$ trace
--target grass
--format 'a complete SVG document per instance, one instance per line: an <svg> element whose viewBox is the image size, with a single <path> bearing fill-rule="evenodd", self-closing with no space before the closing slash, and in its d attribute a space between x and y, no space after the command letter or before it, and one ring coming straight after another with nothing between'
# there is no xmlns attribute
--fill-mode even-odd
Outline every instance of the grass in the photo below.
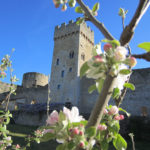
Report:
<svg viewBox="0 0 150 150"><path fill-rule="evenodd" d="M34 132L37 128L36 126L26 126L22 125L10 124L8 127L9 130L13 132L28 134L30 134ZM31 143L30 149L29 147L27 150L55 150L57 145L58 144L54 141L51 141L47 142L38 144L36 143ZM136 150L150 150L150 143L147 141L143 141L139 140L141 141L135 141L135 144ZM19 144L23 146L27 142L25 142L24 138L13 137L14 144ZM127 150L132 150L132 145L131 141L128 140L127 143L128 141L128 146ZM115 150L111 144L109 150Z"/></svg>

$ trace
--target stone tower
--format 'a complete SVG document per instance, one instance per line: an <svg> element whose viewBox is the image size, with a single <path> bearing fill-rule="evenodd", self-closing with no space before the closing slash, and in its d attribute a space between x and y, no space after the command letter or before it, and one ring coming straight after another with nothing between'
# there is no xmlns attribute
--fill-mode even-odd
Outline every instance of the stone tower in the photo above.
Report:
<svg viewBox="0 0 150 150"><path fill-rule="evenodd" d="M94 44L94 32L84 23L80 25L77 25L76 22L70 21L69 20L69 24L66 25L65 23L61 24L61 27L57 26L55 27L54 40L54 48L52 65L50 83L50 97L53 102L70 102L74 105L78 105L78 103L80 99L80 68L84 62L91 58L92 52L92 48Z"/></svg>

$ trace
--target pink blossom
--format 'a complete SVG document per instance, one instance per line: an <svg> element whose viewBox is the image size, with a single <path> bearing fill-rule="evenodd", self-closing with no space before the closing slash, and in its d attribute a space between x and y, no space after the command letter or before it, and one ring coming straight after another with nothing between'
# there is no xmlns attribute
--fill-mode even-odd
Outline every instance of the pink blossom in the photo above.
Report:
<svg viewBox="0 0 150 150"><path fill-rule="evenodd" d="M125 60L127 53L127 52L126 48L122 47L123 46L118 46L115 51L114 56L116 61L121 61Z"/></svg>
<svg viewBox="0 0 150 150"><path fill-rule="evenodd" d="M103 48L105 52L106 50L106 52L111 49L112 49L112 45L108 43L106 44L105 44Z"/></svg>
<svg viewBox="0 0 150 150"><path fill-rule="evenodd" d="M101 131L103 131L107 129L107 126L105 125L100 125L102 124L98 125L97 129Z"/></svg>
<svg viewBox="0 0 150 150"><path fill-rule="evenodd" d="M16 149L20 149L20 145L18 143L16 146Z"/></svg>
<svg viewBox="0 0 150 150"><path fill-rule="evenodd" d="M135 58L135 57L130 56L132 57L128 58L128 62L130 67L134 67L137 63L136 59Z"/></svg>
<svg viewBox="0 0 150 150"><path fill-rule="evenodd" d="M112 106L109 111L110 116L111 115L114 115L118 113L118 111L119 111L117 106Z"/></svg>
<svg viewBox="0 0 150 150"><path fill-rule="evenodd" d="M72 132L74 135L78 135L79 133L79 129L77 127L73 129Z"/></svg>
<svg viewBox="0 0 150 150"><path fill-rule="evenodd" d="M120 115L120 120L123 120L124 119L124 115Z"/></svg>
<svg viewBox="0 0 150 150"><path fill-rule="evenodd" d="M103 115L108 114L108 112L106 108L104 109L104 113L102 114L105 114Z"/></svg>
<svg viewBox="0 0 150 150"><path fill-rule="evenodd" d="M121 116L117 115L113 118L116 120L120 120L120 117Z"/></svg>
<svg viewBox="0 0 150 150"><path fill-rule="evenodd" d="M71 110L65 107L63 109L63 113L65 114L67 118L71 123L74 122L79 122L83 120L85 119L83 117L79 115L79 111L77 107L72 107L72 109Z"/></svg>
<svg viewBox="0 0 150 150"><path fill-rule="evenodd" d="M63 4L65 5L63 5L61 10L64 11L66 11L67 7L67 5Z"/></svg>
<svg viewBox="0 0 150 150"><path fill-rule="evenodd" d="M104 60L102 56L96 55L98 56L94 56L95 60L96 63L100 63L104 62Z"/></svg>
<svg viewBox="0 0 150 150"><path fill-rule="evenodd" d="M54 133L54 130L52 129L44 129L43 132L43 134L50 133Z"/></svg>
<svg viewBox="0 0 150 150"><path fill-rule="evenodd" d="M5 72L1 72L0 75L6 76L6 73Z"/></svg>
<svg viewBox="0 0 150 150"><path fill-rule="evenodd" d="M85 145L83 141L81 141L79 145L82 149Z"/></svg>
<svg viewBox="0 0 150 150"><path fill-rule="evenodd" d="M46 121L48 125L53 125L57 123L59 119L59 115L57 111L55 109L50 115Z"/></svg>

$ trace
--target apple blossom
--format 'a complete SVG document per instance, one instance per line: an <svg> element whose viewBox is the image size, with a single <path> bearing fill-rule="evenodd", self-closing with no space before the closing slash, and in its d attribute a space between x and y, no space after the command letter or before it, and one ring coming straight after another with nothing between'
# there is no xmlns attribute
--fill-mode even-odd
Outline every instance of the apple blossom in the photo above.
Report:
<svg viewBox="0 0 150 150"><path fill-rule="evenodd" d="M20 145L18 143L16 146L16 149L20 149Z"/></svg>
<svg viewBox="0 0 150 150"><path fill-rule="evenodd" d="M82 149L85 145L83 141L81 141L79 145Z"/></svg>
<svg viewBox="0 0 150 150"><path fill-rule="evenodd" d="M105 52L106 52L111 49L112 49L112 45L108 43L106 44L105 44L103 48Z"/></svg>
<svg viewBox="0 0 150 150"><path fill-rule="evenodd" d="M124 115L120 115L120 120L123 120L124 119Z"/></svg>
<svg viewBox="0 0 150 150"><path fill-rule="evenodd" d="M116 120L120 120L120 117L121 116L117 115L113 118Z"/></svg>
<svg viewBox="0 0 150 150"><path fill-rule="evenodd" d="M61 10L64 11L67 9L67 5L65 4L63 5Z"/></svg>
<svg viewBox="0 0 150 150"><path fill-rule="evenodd" d="M113 115L117 114L119 111L118 107L116 106L112 106L110 109L108 114Z"/></svg>
<svg viewBox="0 0 150 150"><path fill-rule="evenodd" d="M100 63L104 62L104 60L102 56L96 55L98 56L94 56L95 60L96 63Z"/></svg>
<svg viewBox="0 0 150 150"><path fill-rule="evenodd" d="M57 123L59 119L59 115L57 111L55 109L49 116L47 120L46 121L48 125L53 125Z"/></svg>
<svg viewBox="0 0 150 150"><path fill-rule="evenodd" d="M97 129L101 131L103 131L107 129L107 126L105 125L100 125L102 124L98 125Z"/></svg>
<svg viewBox="0 0 150 150"><path fill-rule="evenodd" d="M126 59L127 51L128 50L124 47L120 46L118 46L115 51L114 53L114 57L116 61L122 61Z"/></svg>
<svg viewBox="0 0 150 150"><path fill-rule="evenodd" d="M63 113L65 114L67 118L70 122L70 123L75 122L79 122L83 120L85 119L81 116L79 116L79 111L77 107L72 107L72 109L71 110L65 107L63 109Z"/></svg>
<svg viewBox="0 0 150 150"><path fill-rule="evenodd" d="M131 57L127 59L130 67L134 67L137 63L136 59L134 58L136 57L132 57L131 55Z"/></svg>
<svg viewBox="0 0 150 150"><path fill-rule="evenodd" d="M79 129L77 127L73 129L72 132L74 135L78 135L79 133Z"/></svg>
<svg viewBox="0 0 150 150"><path fill-rule="evenodd" d="M106 108L105 107L103 114L105 114L103 115L108 114L108 112Z"/></svg>

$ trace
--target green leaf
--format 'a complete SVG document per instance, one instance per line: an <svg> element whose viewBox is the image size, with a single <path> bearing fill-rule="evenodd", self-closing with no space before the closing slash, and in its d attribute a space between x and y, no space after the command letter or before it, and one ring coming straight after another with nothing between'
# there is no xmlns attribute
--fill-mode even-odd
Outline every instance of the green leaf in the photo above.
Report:
<svg viewBox="0 0 150 150"><path fill-rule="evenodd" d="M55 139L55 134L50 133L46 133L45 135L44 133L44 136L40 138L41 143L42 142L46 142L52 139Z"/></svg>
<svg viewBox="0 0 150 150"><path fill-rule="evenodd" d="M109 144L105 141L107 140L103 140L100 144L101 146L101 150L108 150L109 146Z"/></svg>
<svg viewBox="0 0 150 150"><path fill-rule="evenodd" d="M73 141L72 141L68 143L68 149L71 150L75 148L75 145Z"/></svg>
<svg viewBox="0 0 150 150"><path fill-rule="evenodd" d="M88 88L88 92L91 94L93 91L97 89L95 84L93 85L92 85Z"/></svg>
<svg viewBox="0 0 150 150"><path fill-rule="evenodd" d="M119 122L114 122L116 123L112 126L108 126L109 133L110 132L111 132L115 135L116 133L117 135L120 129L120 127Z"/></svg>
<svg viewBox="0 0 150 150"><path fill-rule="evenodd" d="M66 145L62 144L61 144L57 146L56 149L57 150L65 150L66 149Z"/></svg>
<svg viewBox="0 0 150 150"><path fill-rule="evenodd" d="M88 62L85 62L80 69L80 78L81 78L85 75L89 68L88 64L86 63Z"/></svg>
<svg viewBox="0 0 150 150"><path fill-rule="evenodd" d="M71 123L74 127L77 126L81 125L79 124L84 124L82 125L86 126L88 121L86 120L82 120L84 121L76 122Z"/></svg>
<svg viewBox="0 0 150 150"><path fill-rule="evenodd" d="M70 8L71 7L75 7L76 3L76 0L70 0L69 3Z"/></svg>
<svg viewBox="0 0 150 150"><path fill-rule="evenodd" d="M97 3L93 6L92 11L95 12L99 10L99 3Z"/></svg>
<svg viewBox="0 0 150 150"><path fill-rule="evenodd" d="M90 127L86 129L86 133L88 137L91 137L96 135L96 128L94 127Z"/></svg>
<svg viewBox="0 0 150 150"><path fill-rule="evenodd" d="M84 18L80 18L76 23L78 25L82 24L84 22Z"/></svg>
<svg viewBox="0 0 150 150"><path fill-rule="evenodd" d="M105 80L104 79L100 79L98 83L97 89L100 94L101 91Z"/></svg>
<svg viewBox="0 0 150 150"><path fill-rule="evenodd" d="M113 141L113 144L116 149L119 150L126 150L127 148L127 144L123 137L122 137L119 133Z"/></svg>
<svg viewBox="0 0 150 150"><path fill-rule="evenodd" d="M120 95L120 89L118 88L114 88L112 96L113 96L113 99L118 98Z"/></svg>
<svg viewBox="0 0 150 150"><path fill-rule="evenodd" d="M119 111L124 111L122 112L126 113L127 116L130 117L130 113L129 113L125 110L123 108L119 108Z"/></svg>
<svg viewBox="0 0 150 150"><path fill-rule="evenodd" d="M119 73L125 75L131 74L131 70L129 69L122 69L122 71L121 69Z"/></svg>
<svg viewBox="0 0 150 150"><path fill-rule="evenodd" d="M138 47L143 49L147 52L150 52L150 42L144 42L140 44L139 43Z"/></svg>
<svg viewBox="0 0 150 150"><path fill-rule="evenodd" d="M75 8L75 12L78 13L82 13L83 15L84 12L80 6L78 6Z"/></svg>
<svg viewBox="0 0 150 150"><path fill-rule="evenodd" d="M135 90L135 86L131 83L126 83L125 82L124 87L131 89L133 92Z"/></svg>

